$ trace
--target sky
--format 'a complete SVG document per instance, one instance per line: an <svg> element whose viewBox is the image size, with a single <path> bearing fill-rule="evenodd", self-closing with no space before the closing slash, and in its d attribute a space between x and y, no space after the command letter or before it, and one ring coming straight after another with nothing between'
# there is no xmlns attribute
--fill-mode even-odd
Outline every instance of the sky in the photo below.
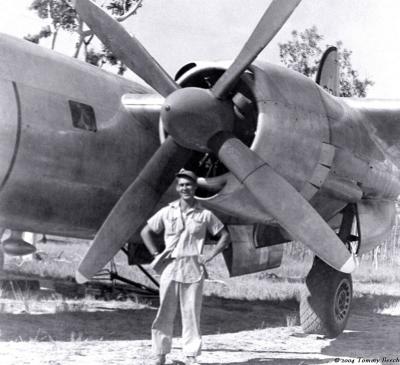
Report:
<svg viewBox="0 0 400 365"><path fill-rule="evenodd" d="M173 76L182 65L192 61L223 60L233 59L237 54L271 1L265 0L144 0L144 5L137 14L123 23L126 29L137 37L158 62ZM379 98L400 98L398 83L400 79L400 68L398 64L400 57L400 23L397 18L400 11L400 0L303 0L288 21L259 57L266 62L279 63L279 51L278 44L289 40L291 31L295 29L301 31L314 25L324 37L324 43L333 44L340 39L346 48L353 50L352 59L353 67L358 70L361 78L367 77L375 82L374 86L369 88L368 97ZM0 32L22 37L27 34L36 32L45 24L28 8L32 0L19 0L14 2L9 1L2 5L0 16ZM56 50L71 55L73 51L74 39L69 36L63 36L57 44Z"/></svg>

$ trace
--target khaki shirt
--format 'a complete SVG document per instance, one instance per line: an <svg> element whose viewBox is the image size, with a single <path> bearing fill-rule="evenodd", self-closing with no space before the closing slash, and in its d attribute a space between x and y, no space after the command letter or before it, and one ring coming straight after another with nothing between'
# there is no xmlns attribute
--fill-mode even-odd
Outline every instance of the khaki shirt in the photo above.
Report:
<svg viewBox="0 0 400 365"><path fill-rule="evenodd" d="M218 234L223 227L222 222L210 211L202 207L198 200L194 206L188 209L183 213L180 208L179 199L164 207L152 217L148 221L149 228L156 233L160 233L164 231L165 250L170 251L170 257L175 259L165 270L171 275L171 279L179 282L188 283L199 281L203 274L204 270L198 262L198 257L203 251L207 231L213 235Z"/></svg>

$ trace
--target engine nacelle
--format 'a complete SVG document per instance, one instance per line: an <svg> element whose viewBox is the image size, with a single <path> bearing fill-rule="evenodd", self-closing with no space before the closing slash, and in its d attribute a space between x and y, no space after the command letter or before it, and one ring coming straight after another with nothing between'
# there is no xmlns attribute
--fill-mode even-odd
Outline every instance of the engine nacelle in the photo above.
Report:
<svg viewBox="0 0 400 365"><path fill-rule="evenodd" d="M234 105L235 118L233 131L234 135L255 152L278 173L297 189L308 201L316 194L327 178L334 155L334 147L329 144L329 124L317 85L311 80L297 73L286 70L281 67L268 64L254 63L241 77L230 96ZM186 168L193 170L200 176L206 178L200 185L199 197L207 207L224 215L238 218L237 224L251 223L274 224L273 218L261 208L256 200L216 157L209 154L195 153ZM184 87L210 88L228 67L228 62L218 63L191 63L183 67L177 74L178 82Z"/></svg>

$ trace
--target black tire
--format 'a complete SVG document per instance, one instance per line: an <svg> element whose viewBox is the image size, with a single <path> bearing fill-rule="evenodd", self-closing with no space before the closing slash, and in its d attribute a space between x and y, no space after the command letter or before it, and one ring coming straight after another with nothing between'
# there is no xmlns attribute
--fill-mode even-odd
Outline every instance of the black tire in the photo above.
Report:
<svg viewBox="0 0 400 365"><path fill-rule="evenodd" d="M331 267L315 256L313 265L306 279L305 287L301 295L300 306L300 321L304 332L318 334L331 338L337 337L345 328L349 316L353 293L352 281L351 275L340 272Z"/></svg>

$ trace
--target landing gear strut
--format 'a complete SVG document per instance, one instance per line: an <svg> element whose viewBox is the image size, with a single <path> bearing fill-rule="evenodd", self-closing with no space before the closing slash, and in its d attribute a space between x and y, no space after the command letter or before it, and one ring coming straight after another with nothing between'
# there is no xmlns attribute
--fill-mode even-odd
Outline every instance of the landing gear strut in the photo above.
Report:
<svg viewBox="0 0 400 365"><path fill-rule="evenodd" d="M300 321L304 332L324 335L330 338L336 337L345 329L349 316L353 293L352 280L351 275L340 272L334 269L317 257L315 257L312 267L307 276L304 290L301 295L300 306ZM343 219L338 234L342 240L354 254L357 254L361 243L360 227L357 208L356 204L349 204L343 211ZM356 235L352 234L354 221L356 224Z"/></svg>
<svg viewBox="0 0 400 365"><path fill-rule="evenodd" d="M111 261L110 269L105 269L99 272L95 277L97 280L108 279L114 284L119 281L130 286L130 291L139 296L148 297L158 297L159 295L158 290L137 282L126 278L119 275L115 263ZM154 285L157 288L159 287L159 283L155 280L151 274L139 264L135 264L142 272ZM121 250L128 256L128 250L124 246Z"/></svg>

